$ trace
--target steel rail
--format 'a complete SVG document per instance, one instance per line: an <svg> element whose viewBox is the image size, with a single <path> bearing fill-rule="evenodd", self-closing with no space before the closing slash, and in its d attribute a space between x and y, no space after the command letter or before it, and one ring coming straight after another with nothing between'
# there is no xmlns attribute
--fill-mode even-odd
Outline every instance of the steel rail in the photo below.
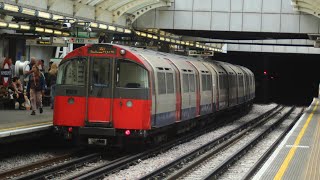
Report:
<svg viewBox="0 0 320 180"><path fill-rule="evenodd" d="M244 130L258 122L259 122L265 118L266 119L271 118L271 117L276 115L283 107L281 108L278 104L278 106L255 118L233 130L216 138L210 142L200 147L185 155L174 160L170 163L165 165L154 171L140 178L141 179L152 179L163 178L163 176L165 176L171 172L174 167L178 167L182 164L184 164L192 159L194 159L205 153L209 151L214 147L217 146L213 152L214 153L216 153L225 147L231 142L229 141L233 142L236 141L239 137L234 138L230 138L233 136L238 133L239 133ZM177 174L172 176L171 179L173 179L177 178L182 174L186 172L187 171L182 170ZM245 132L240 134L244 135L246 131ZM275 112L273 111L278 110Z"/></svg>
<svg viewBox="0 0 320 180"><path fill-rule="evenodd" d="M62 170L73 168L79 165L79 164L83 164L87 162L93 161L97 159L101 158L101 153L94 153L89 155L88 155L72 160L61 164L56 166L53 166L49 168L40 170L33 173L18 177L18 179L22 180L39 179L46 179L46 176L49 176L58 172Z"/></svg>
<svg viewBox="0 0 320 180"><path fill-rule="evenodd" d="M205 180L216 179L222 174L233 164L237 161L245 154L263 139L268 134L271 132L285 120L292 112L295 108L296 107L292 107L288 112L281 117L274 123L252 140L249 142L243 147L227 159L217 167L214 169L204 178Z"/></svg>
<svg viewBox="0 0 320 180"><path fill-rule="evenodd" d="M62 161L62 160L66 160L77 154L73 152L71 153L70 153L62 155L48 159L47 159L29 164L22 166L6 171L0 173L0 179L4 179L6 178L15 176L25 172L33 170L38 168L41 167L45 166Z"/></svg>
<svg viewBox="0 0 320 180"><path fill-rule="evenodd" d="M278 138L259 159L254 165L245 175L242 179L245 180L249 179L254 175L267 159L274 151L278 146L280 143L292 128L300 118L302 115L304 111L304 108L302 108L300 112L292 122L286 129Z"/></svg>
<svg viewBox="0 0 320 180"><path fill-rule="evenodd" d="M103 177L108 174L116 172L122 169L124 169L136 163L141 160L146 159L155 155L163 152L168 150L177 145L191 140L201 135L213 130L213 129L217 127L217 124L213 124L211 125L206 127L199 130L198 131L174 140L170 142L164 144L153 149L151 149L145 152L140 153L126 159L120 160L122 161L111 162L100 166L89 172L84 172L80 175L74 176L69 179L98 179ZM225 122L221 122L225 124L230 122L229 121Z"/></svg>

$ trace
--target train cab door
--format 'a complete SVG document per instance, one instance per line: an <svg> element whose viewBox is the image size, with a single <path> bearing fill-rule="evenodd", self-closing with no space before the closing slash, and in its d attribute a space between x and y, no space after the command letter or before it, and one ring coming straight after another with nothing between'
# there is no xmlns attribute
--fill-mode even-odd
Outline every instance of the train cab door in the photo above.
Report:
<svg viewBox="0 0 320 180"><path fill-rule="evenodd" d="M89 70L88 83L87 110L87 124L102 123L110 123L112 115L111 117L112 91L113 86L112 79L112 73L114 58L112 57L91 57L90 61L88 65Z"/></svg>

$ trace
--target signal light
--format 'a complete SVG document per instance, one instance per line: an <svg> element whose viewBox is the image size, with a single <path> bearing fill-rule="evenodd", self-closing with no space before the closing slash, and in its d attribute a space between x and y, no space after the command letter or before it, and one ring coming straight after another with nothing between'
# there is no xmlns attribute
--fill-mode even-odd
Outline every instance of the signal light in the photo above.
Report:
<svg viewBox="0 0 320 180"><path fill-rule="evenodd" d="M130 130L126 130L125 133L125 135L129 136L131 134Z"/></svg>
<svg viewBox="0 0 320 180"><path fill-rule="evenodd" d="M69 127L68 130L69 133L72 133L73 128L71 127Z"/></svg>
<svg viewBox="0 0 320 180"><path fill-rule="evenodd" d="M263 75L267 75L267 71L262 72L265 74Z"/></svg>

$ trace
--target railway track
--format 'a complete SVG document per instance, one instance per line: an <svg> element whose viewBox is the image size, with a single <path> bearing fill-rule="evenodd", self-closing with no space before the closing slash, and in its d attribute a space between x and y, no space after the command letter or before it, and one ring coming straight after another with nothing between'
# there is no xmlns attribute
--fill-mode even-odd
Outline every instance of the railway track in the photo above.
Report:
<svg viewBox="0 0 320 180"><path fill-rule="evenodd" d="M151 157L168 150L173 147L191 140L201 135L209 132L218 127L220 127L232 122L238 117L235 116L230 118L221 120L220 123L205 127L198 131L173 140L163 145L144 152L133 155L124 155L120 158L112 158L115 160L108 160L96 167L89 170L83 170L79 173L75 173L74 175L69 175L67 179L87 179L100 178L106 175L120 170L125 169L131 165L135 164L144 159ZM102 153L94 153L87 156L74 159L68 161L51 167L52 166L46 165L48 168L38 167L40 170L27 174L17 177L20 179L55 179L65 176L62 174L70 174L70 171L80 168L91 162L94 163L100 160L104 160L109 156ZM274 108L254 119L262 119L267 116L268 116L280 106ZM23 168L31 169L28 166ZM27 172L22 170L21 172Z"/></svg>
<svg viewBox="0 0 320 180"><path fill-rule="evenodd" d="M236 130L232 131L193 151L156 170L140 179L216 179L223 173L233 164L245 154L269 133L281 123L291 114L294 109L294 107L288 110L279 107L277 111L265 118L260 120L253 120L248 122L249 126L242 130ZM301 115L303 111L301 111L297 117L286 130L290 129ZM255 166L258 167L268 155L267 152ZM250 177L255 172L256 168L252 168L245 177ZM268 152L270 153L280 140L279 138L270 149ZM231 155L223 155L224 153L233 148ZM263 128L263 131L258 127L264 124L269 128ZM282 137L287 133L283 132ZM224 158L219 160L219 156ZM208 169L213 169L207 173ZM279 116L281 111L283 115ZM242 142L242 145L236 145ZM211 145L211 149L207 147ZM239 128L244 128L244 125ZM208 165L206 164L212 164L212 166ZM286 110L286 113L282 112ZM238 146L242 148L237 148Z"/></svg>
<svg viewBox="0 0 320 180"><path fill-rule="evenodd" d="M204 128L200 131L192 134L173 141L165 144L161 146L154 149L149 150L135 155L121 160L122 161L111 162L96 168L95 170L88 172L83 172L83 173L76 176L71 177L70 179L100 179L104 177L109 174L114 173L127 168L138 163L143 160L148 158L153 157L170 149L178 145L191 140L209 131L209 129L212 130L212 126L211 129L209 127L205 128ZM262 119L267 116L269 116L272 112L278 108L280 107L278 106L274 108L254 119Z"/></svg>

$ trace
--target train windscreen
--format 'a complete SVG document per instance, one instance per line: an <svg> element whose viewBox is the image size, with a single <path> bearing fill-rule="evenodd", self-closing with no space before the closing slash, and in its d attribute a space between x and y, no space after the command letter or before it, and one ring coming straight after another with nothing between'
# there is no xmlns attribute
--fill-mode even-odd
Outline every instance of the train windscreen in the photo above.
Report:
<svg viewBox="0 0 320 180"><path fill-rule="evenodd" d="M59 69L57 79L57 84L62 85L71 85L84 86L85 84L86 63L87 62L86 59L82 58L78 58L74 59L68 60L59 66Z"/></svg>

